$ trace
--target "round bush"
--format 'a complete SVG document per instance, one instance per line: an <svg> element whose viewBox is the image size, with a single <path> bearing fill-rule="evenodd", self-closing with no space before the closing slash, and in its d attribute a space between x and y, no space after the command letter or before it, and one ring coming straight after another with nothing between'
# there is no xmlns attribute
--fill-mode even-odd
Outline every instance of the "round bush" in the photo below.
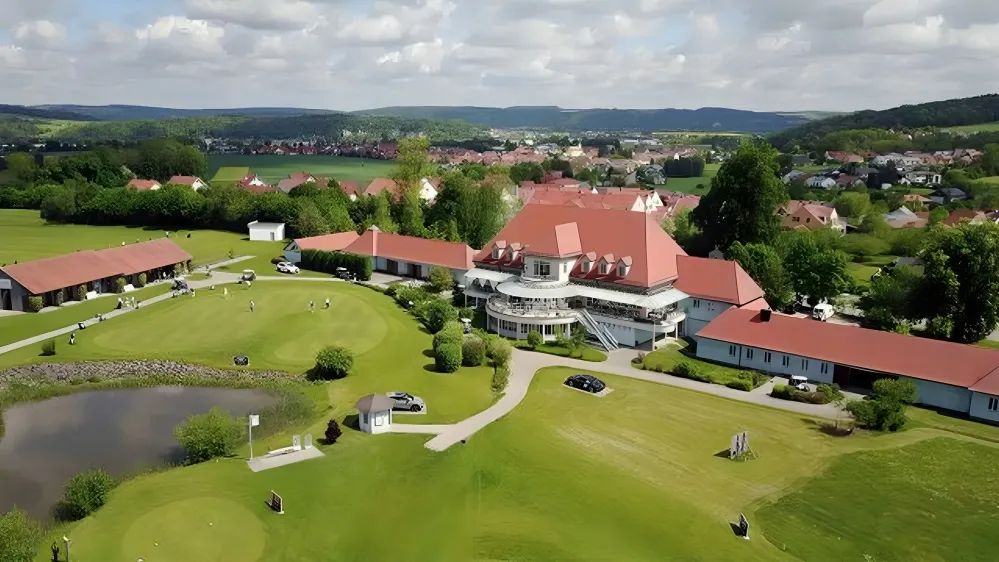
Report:
<svg viewBox="0 0 999 562"><path fill-rule="evenodd" d="M316 360L315 372L318 377L327 380L341 379L347 376L353 365L353 355L348 349L338 346L328 346L320 351L317 355Z"/></svg>
<svg viewBox="0 0 999 562"><path fill-rule="evenodd" d="M241 442L243 434L243 424L223 409L216 407L204 414L192 415L174 429L174 434L177 440L185 450L187 463L192 464L206 461L215 458L230 455Z"/></svg>
<svg viewBox="0 0 999 562"><path fill-rule="evenodd" d="M461 344L453 343L446 343L437 348L435 358L435 364L438 371L446 373L452 373L458 370L462 363L462 348Z"/></svg>
<svg viewBox="0 0 999 562"><path fill-rule="evenodd" d="M147 283L147 277L146 273L140 273L138 277L138 284L140 287L144 287Z"/></svg>
<svg viewBox="0 0 999 562"><path fill-rule="evenodd" d="M48 340L43 342L41 346L42 353L40 353L44 356L52 356L56 355L56 347L55 340Z"/></svg>
<svg viewBox="0 0 999 562"><path fill-rule="evenodd" d="M61 306L65 301L65 295L64 291L60 290L56 292L55 297L56 306Z"/></svg>
<svg viewBox="0 0 999 562"><path fill-rule="evenodd" d="M421 310L421 316L424 324L431 333L435 334L442 330L448 322L457 320L458 316L457 309L449 303L440 299L435 299L428 304L425 308Z"/></svg>
<svg viewBox="0 0 999 562"><path fill-rule="evenodd" d="M124 293L126 284L127 284L125 279L121 277L119 277L116 281L116 292L120 294L120 293Z"/></svg>
<svg viewBox="0 0 999 562"><path fill-rule="evenodd" d="M35 559L38 547L45 535L42 526L28 516L26 512L15 507L12 511L5 514L0 514L0 556L0 560L15 562L29 562Z"/></svg>
<svg viewBox="0 0 999 562"><path fill-rule="evenodd" d="M86 301L86 296L88 291L86 286L81 284L77 288L77 301Z"/></svg>
<svg viewBox="0 0 999 562"><path fill-rule="evenodd" d="M544 343L543 335L538 330L533 330L528 333L527 338L527 344L533 349L535 349Z"/></svg>
<svg viewBox="0 0 999 562"><path fill-rule="evenodd" d="M27 308L32 312L39 312L44 306L43 300L41 296L30 296L27 300Z"/></svg>
<svg viewBox="0 0 999 562"><path fill-rule="evenodd" d="M79 520L95 512L106 503L109 495L116 485L115 480L106 472L102 469L96 469L78 474L71 479L67 485L64 496L59 506L60 515L68 520Z"/></svg>
<svg viewBox="0 0 999 562"><path fill-rule="evenodd" d="M445 327L445 328L435 334L433 340L433 349L436 351L442 344L452 344L461 345L464 339L463 330L457 322L449 322Z"/></svg>
<svg viewBox="0 0 999 562"><path fill-rule="evenodd" d="M482 365L485 359L485 346L481 339L475 337L464 340L462 349L463 365L472 367Z"/></svg>
<svg viewBox="0 0 999 562"><path fill-rule="evenodd" d="M512 349L510 344L507 340L497 337L490 339L487 345L487 355L491 360L495 367L502 367L508 365L512 357Z"/></svg>

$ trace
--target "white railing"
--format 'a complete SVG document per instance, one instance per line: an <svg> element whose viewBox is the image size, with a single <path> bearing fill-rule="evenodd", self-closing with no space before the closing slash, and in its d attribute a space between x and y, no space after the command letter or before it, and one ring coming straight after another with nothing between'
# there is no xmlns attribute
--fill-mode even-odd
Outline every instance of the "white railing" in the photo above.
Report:
<svg viewBox="0 0 999 562"><path fill-rule="evenodd" d="M522 317L541 318L571 318L576 314L569 308L536 304L538 305L512 304L503 301L502 297L492 297L487 302L488 309L496 313Z"/></svg>
<svg viewBox="0 0 999 562"><path fill-rule="evenodd" d="M580 323L593 335L594 335L607 351L611 351L619 348L619 344L614 336L604 327L594 320L590 314L584 309L577 309L575 312Z"/></svg>

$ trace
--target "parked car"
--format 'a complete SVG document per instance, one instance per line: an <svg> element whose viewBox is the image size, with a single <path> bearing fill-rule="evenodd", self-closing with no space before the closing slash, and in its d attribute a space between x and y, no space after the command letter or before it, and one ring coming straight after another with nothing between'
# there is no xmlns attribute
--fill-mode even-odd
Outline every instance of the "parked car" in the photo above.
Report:
<svg viewBox="0 0 999 562"><path fill-rule="evenodd" d="M393 392L389 392L387 396L394 401L394 410L405 410L413 412L419 412L424 410L426 406L423 399L401 391L397 391Z"/></svg>
<svg viewBox="0 0 999 562"><path fill-rule="evenodd" d="M826 321L834 315L834 309L832 305L825 303L821 303L812 308L812 318L821 321Z"/></svg>
<svg viewBox="0 0 999 562"><path fill-rule="evenodd" d="M567 378L564 384L567 386L595 394L603 391L606 387L605 383L594 376L582 374L576 374Z"/></svg>
<svg viewBox="0 0 999 562"><path fill-rule="evenodd" d="M276 266L276 270L279 272L289 274L296 274L300 272L299 267L289 262L279 262Z"/></svg>

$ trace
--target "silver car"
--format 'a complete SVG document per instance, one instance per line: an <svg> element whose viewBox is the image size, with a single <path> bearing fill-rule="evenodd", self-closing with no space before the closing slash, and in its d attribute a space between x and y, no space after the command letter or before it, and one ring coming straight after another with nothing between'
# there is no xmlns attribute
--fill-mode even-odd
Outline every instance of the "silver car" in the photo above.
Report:
<svg viewBox="0 0 999 562"><path fill-rule="evenodd" d="M386 395L394 401L394 410L403 410L413 412L422 412L426 407L423 399L401 391L397 391L395 392L390 392Z"/></svg>

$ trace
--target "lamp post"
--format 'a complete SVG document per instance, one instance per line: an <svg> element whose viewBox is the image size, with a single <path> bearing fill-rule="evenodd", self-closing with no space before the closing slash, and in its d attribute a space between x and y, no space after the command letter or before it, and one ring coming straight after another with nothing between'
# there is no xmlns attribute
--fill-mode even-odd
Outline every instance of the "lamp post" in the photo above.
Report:
<svg viewBox="0 0 999 562"><path fill-rule="evenodd" d="M70 549L71 539L64 535L63 540L65 544L66 554L66 562L70 562Z"/></svg>

